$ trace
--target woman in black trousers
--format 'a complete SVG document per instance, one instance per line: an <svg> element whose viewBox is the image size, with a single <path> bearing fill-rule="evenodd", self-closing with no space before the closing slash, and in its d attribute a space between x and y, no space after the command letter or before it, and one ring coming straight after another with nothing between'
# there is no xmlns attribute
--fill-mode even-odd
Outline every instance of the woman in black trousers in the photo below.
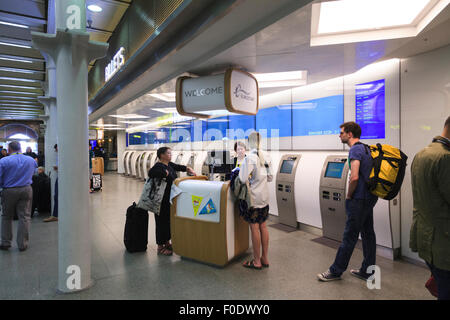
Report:
<svg viewBox="0 0 450 320"><path fill-rule="evenodd" d="M156 232L156 240L158 247L158 254L169 256L173 254L173 250L170 241L171 237L170 226L170 195L172 183L177 177L176 171L187 172L192 175L196 175L192 168L176 164L171 161L172 154L171 153L171 149L167 147L162 147L157 150L157 156L159 160L150 170L148 174L149 178L166 178L167 184L161 205L159 215L155 214Z"/></svg>

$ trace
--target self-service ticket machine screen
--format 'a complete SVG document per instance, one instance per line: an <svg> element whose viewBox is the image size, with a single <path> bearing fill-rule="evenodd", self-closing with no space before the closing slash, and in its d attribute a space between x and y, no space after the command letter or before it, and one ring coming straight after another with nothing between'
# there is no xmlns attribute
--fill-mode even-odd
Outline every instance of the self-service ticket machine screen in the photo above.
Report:
<svg viewBox="0 0 450 320"><path fill-rule="evenodd" d="M297 228L297 220L295 202L295 175L301 156L300 154L287 154L282 157L280 161L279 168L277 172L276 183L276 194L279 216L279 222L282 224Z"/></svg>
<svg viewBox="0 0 450 320"><path fill-rule="evenodd" d="M202 173L208 176L210 180L219 181L225 181L225 178L230 175L233 166L233 162L231 158L231 155L229 151L208 151L208 154L202 170Z"/></svg>
<svg viewBox="0 0 450 320"><path fill-rule="evenodd" d="M323 236L338 241L342 241L342 237L345 226L346 218L345 206L347 179L349 170L347 158L342 156L328 156L325 161L322 171L319 190L321 215L323 228Z"/></svg>

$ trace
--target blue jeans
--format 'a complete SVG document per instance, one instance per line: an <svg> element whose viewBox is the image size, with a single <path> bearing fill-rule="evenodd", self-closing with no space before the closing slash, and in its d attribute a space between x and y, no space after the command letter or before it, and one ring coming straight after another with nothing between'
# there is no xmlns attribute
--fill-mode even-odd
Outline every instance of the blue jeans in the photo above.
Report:
<svg viewBox="0 0 450 320"><path fill-rule="evenodd" d="M346 200L346 211L347 217L346 224L343 236L343 240L339 248L334 262L330 269L332 273L339 276L346 270L358 239L360 232L362 239L364 260L363 261L360 270L366 273L368 266L375 265L376 255L376 238L373 223L373 209L378 199L377 197L373 199L356 199Z"/></svg>
<svg viewBox="0 0 450 320"><path fill-rule="evenodd" d="M427 264L431 271L436 282L436 283L438 290L438 300L450 300L450 271L446 270L439 269L432 265L428 263Z"/></svg>

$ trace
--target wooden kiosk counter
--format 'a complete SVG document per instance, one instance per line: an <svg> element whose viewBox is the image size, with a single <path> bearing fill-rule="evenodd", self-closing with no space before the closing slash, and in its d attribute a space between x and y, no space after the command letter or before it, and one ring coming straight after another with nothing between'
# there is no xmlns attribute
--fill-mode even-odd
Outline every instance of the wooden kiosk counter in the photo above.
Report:
<svg viewBox="0 0 450 320"><path fill-rule="evenodd" d="M181 256L201 262L220 266L224 266L234 258L246 252L249 247L249 226L239 215L239 210L234 197L230 189L230 182L210 181L205 176L179 178L174 182L183 192L173 200L171 208L171 231L173 248L175 253Z"/></svg>

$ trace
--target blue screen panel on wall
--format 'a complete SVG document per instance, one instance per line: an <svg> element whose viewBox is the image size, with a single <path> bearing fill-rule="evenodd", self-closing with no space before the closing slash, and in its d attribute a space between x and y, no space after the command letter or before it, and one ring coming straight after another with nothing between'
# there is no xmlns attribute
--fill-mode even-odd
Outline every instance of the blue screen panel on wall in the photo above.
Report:
<svg viewBox="0 0 450 320"><path fill-rule="evenodd" d="M256 116L256 130L260 132L265 129L267 129L267 138L276 137L288 137L292 136L292 122L291 105L288 104L262 109L259 110Z"/></svg>
<svg viewBox="0 0 450 320"><path fill-rule="evenodd" d="M206 132L207 126L207 125L206 121L200 120L193 120L191 123L191 141L203 141L203 138Z"/></svg>
<svg viewBox="0 0 450 320"><path fill-rule="evenodd" d="M186 122L181 122L173 124L171 127L171 141L172 143L185 142L190 142L191 140L191 121L184 121Z"/></svg>
<svg viewBox="0 0 450 320"><path fill-rule="evenodd" d="M385 139L385 79L379 80L356 85L356 122L360 125L362 133L361 135L361 139Z"/></svg>
<svg viewBox="0 0 450 320"><path fill-rule="evenodd" d="M209 119L207 121L207 137L206 137L208 141L212 141L223 140L223 138L227 137L228 121L228 116L222 116L224 117L220 117Z"/></svg>
<svg viewBox="0 0 450 320"><path fill-rule="evenodd" d="M343 95L336 95L305 101L297 102L292 104L293 114L293 136L304 136L327 135L339 134L340 130L339 126L344 122L344 108Z"/></svg>
<svg viewBox="0 0 450 320"><path fill-rule="evenodd" d="M132 145L141 145L145 144L146 140L146 134L143 132L138 132L134 133L130 133L129 136L129 144Z"/></svg>
<svg viewBox="0 0 450 320"><path fill-rule="evenodd" d="M229 131L228 138L233 140L238 139L246 139L251 132L255 130L255 126L256 116L252 115L229 115Z"/></svg>

